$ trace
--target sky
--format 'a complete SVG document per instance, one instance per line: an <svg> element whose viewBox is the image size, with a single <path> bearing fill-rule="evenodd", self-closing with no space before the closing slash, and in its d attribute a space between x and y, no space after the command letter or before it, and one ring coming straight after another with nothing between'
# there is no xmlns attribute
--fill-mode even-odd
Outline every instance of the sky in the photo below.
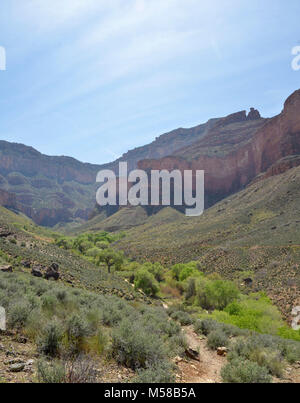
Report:
<svg viewBox="0 0 300 403"><path fill-rule="evenodd" d="M6 71L0 71L0 139L29 145L48 155L68 155L85 162L100 164L114 160L130 149L149 143L159 135L179 127L192 127L210 119L253 107L258 108L265 118L279 114L286 98L300 86L300 70L292 69L292 49L300 44L300 4L299 0L106 0L1 0L0 8L0 60L4 49L6 56Z"/></svg>

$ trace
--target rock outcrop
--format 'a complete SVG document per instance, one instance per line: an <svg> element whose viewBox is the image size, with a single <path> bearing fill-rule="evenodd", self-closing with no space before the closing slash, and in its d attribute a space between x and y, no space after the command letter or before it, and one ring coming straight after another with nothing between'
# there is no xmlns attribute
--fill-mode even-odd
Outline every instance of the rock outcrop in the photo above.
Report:
<svg viewBox="0 0 300 403"><path fill-rule="evenodd" d="M167 157L157 160L146 160L138 162L139 168L146 170L169 170L178 169L182 171L187 170L205 170L206 207L246 186L261 175L270 175L283 172L300 164L300 90L292 94L285 103L282 113L272 119L266 120L246 142L239 142L235 144L235 149L229 153L228 149L221 155L214 156L207 152L207 144L210 140L209 135L204 139L190 147L191 153L193 148L198 151L190 159L187 149L178 152L178 156ZM238 124L235 119L244 119L242 113L235 117L231 114L228 120L229 124ZM251 116L258 116L256 111L252 110ZM254 120L251 118L248 122Z"/></svg>
<svg viewBox="0 0 300 403"><path fill-rule="evenodd" d="M247 120L256 120L261 119L261 116L259 111L253 108L251 108L249 113L247 117Z"/></svg>

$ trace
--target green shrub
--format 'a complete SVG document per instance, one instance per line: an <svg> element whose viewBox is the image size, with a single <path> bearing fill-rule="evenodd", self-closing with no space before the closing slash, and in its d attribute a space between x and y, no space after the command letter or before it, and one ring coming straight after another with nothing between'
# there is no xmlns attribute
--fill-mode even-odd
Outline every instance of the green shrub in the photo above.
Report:
<svg viewBox="0 0 300 403"><path fill-rule="evenodd" d="M41 297L42 307L47 313L47 314L51 314L50 315L55 313L58 307L59 303L57 297L54 293L50 292L50 293L45 294Z"/></svg>
<svg viewBox="0 0 300 403"><path fill-rule="evenodd" d="M148 368L156 364L157 362L162 361L166 358L166 351L162 342L156 334L149 332L143 327L138 324L140 323L133 323L128 320L123 320L118 328L113 330L112 335L112 355L120 364L125 365L133 369Z"/></svg>
<svg viewBox="0 0 300 403"><path fill-rule="evenodd" d="M265 367L260 367L257 363L246 360L235 359L230 362L222 368L221 373L222 378L225 383L271 383L272 379Z"/></svg>
<svg viewBox="0 0 300 403"><path fill-rule="evenodd" d="M61 303L65 303L67 300L67 294L66 290L58 290L56 293L56 297L59 302Z"/></svg>
<svg viewBox="0 0 300 403"><path fill-rule="evenodd" d="M43 359L38 361L37 371L38 379L40 383L49 383L53 384L64 383L78 384L85 383L95 383L97 380L96 374L94 368L94 363L92 359L88 356L84 355L80 355L76 357L71 357L64 360L59 360L47 361Z"/></svg>
<svg viewBox="0 0 300 403"><path fill-rule="evenodd" d="M229 304L239 297L239 291L235 284L229 281L219 280L214 280L202 279L197 281L197 300L199 305L204 309L213 309L222 310Z"/></svg>
<svg viewBox="0 0 300 403"><path fill-rule="evenodd" d="M109 247L109 243L104 241L97 241L99 242L95 242L97 243L95 244L97 248L103 250L103 249L107 249Z"/></svg>
<svg viewBox="0 0 300 403"><path fill-rule="evenodd" d="M149 273L146 269L140 268L142 269L138 270L135 276L134 284L136 289L140 289L145 292L146 295L150 296L154 296L158 293L159 289L159 287L153 275L154 274Z"/></svg>
<svg viewBox="0 0 300 403"><path fill-rule="evenodd" d="M42 354L53 357L58 356L61 350L61 343L63 335L63 330L59 323L53 321L48 323L44 329L43 329L41 337L37 340L38 351Z"/></svg>
<svg viewBox="0 0 300 403"><path fill-rule="evenodd" d="M228 340L229 342L228 336L221 330L214 330L216 331L212 331L209 335L207 341L208 346L213 350L218 348L219 347L226 347L228 344Z"/></svg>
<svg viewBox="0 0 300 403"><path fill-rule="evenodd" d="M176 311L178 312L174 312L171 316L172 319L178 321L183 326L187 326L192 324L193 323L193 319L192 318L188 313L181 311Z"/></svg>
<svg viewBox="0 0 300 403"><path fill-rule="evenodd" d="M19 302L9 308L8 315L8 326L13 329L15 328L20 329L22 329L25 325L28 317L30 313L30 308L29 304L23 301L24 302Z"/></svg>
<svg viewBox="0 0 300 403"><path fill-rule="evenodd" d="M86 256L90 257L95 258L101 254L102 251L103 250L97 247L93 247L93 248L87 250L86 255Z"/></svg>
<svg viewBox="0 0 300 403"><path fill-rule="evenodd" d="M61 248L68 250L72 248L72 244L71 241L64 237L62 237L60 238L55 241L56 245L60 247Z"/></svg>
<svg viewBox="0 0 300 403"><path fill-rule="evenodd" d="M174 264L171 268L171 272L173 277L176 281L179 281L179 277L182 270L184 269L185 265L180 263L175 265Z"/></svg>
<svg viewBox="0 0 300 403"><path fill-rule="evenodd" d="M181 355L186 351L188 347L188 343L185 334L182 332L179 333L174 335L170 338L170 341L169 345L171 346L170 353L172 356L177 355L175 356Z"/></svg>
<svg viewBox="0 0 300 403"><path fill-rule="evenodd" d="M282 354L286 359L288 362L292 364L298 361L300 361L300 343L290 340L281 340L281 338L278 342L279 346L280 346L280 350Z"/></svg>
<svg viewBox="0 0 300 403"><path fill-rule="evenodd" d="M40 359L37 364L37 375L39 383L56 384L65 383L66 378L65 367L61 361L56 361L56 360L49 362L44 359Z"/></svg>
<svg viewBox="0 0 300 403"><path fill-rule="evenodd" d="M186 300L188 300L196 296L196 282L194 278L190 278L186 286L185 297Z"/></svg>
<svg viewBox="0 0 300 403"><path fill-rule="evenodd" d="M287 326L284 326L277 330L277 335L283 338L288 339L294 340L300 342L300 330L296 330L292 329Z"/></svg>
<svg viewBox="0 0 300 403"><path fill-rule="evenodd" d="M212 332L217 330L220 329L220 324L214 320L212 319L205 319L201 320L197 320L194 325L195 332L199 334L203 334L203 335L207 336Z"/></svg>
<svg viewBox="0 0 300 403"><path fill-rule="evenodd" d="M265 368L274 376L281 377L283 373L284 366L282 350L281 350L277 339L271 336L263 335L251 335L246 338L240 338L235 341L231 346L231 351L229 355L229 360L235 360L236 358L249 360L256 363L260 366Z"/></svg>
<svg viewBox="0 0 300 403"><path fill-rule="evenodd" d="M164 270L163 266L159 263L158 262L154 263L147 262L142 265L142 268L146 270L153 275L156 281L161 282L164 280Z"/></svg>
<svg viewBox="0 0 300 403"><path fill-rule="evenodd" d="M108 344L108 338L106 334L103 330L104 329L99 329L96 334L86 339L85 344L85 350L89 352L94 354L101 355L106 351Z"/></svg>
<svg viewBox="0 0 300 403"><path fill-rule="evenodd" d="M160 362L155 365L143 370L137 370L137 376L133 379L132 383L147 383L160 384L175 383L175 378L172 366L167 362Z"/></svg>
<svg viewBox="0 0 300 403"><path fill-rule="evenodd" d="M80 239L79 241L74 244L79 251L80 252L84 254L90 249L93 247L93 243L89 241L84 239Z"/></svg>
<svg viewBox="0 0 300 403"><path fill-rule="evenodd" d="M43 328L47 319L39 307L36 309L32 310L28 317L26 321L26 324L24 328L24 334L31 339L31 340L36 341L41 334L41 328Z"/></svg>
<svg viewBox="0 0 300 403"><path fill-rule="evenodd" d="M233 325L242 329L248 329L260 333L276 335L283 325L283 321L281 315L276 306L273 306L269 298L261 294L255 294L248 296L243 296L239 301L235 301L227 306L224 311L215 311L211 314L213 318L218 321Z"/></svg>
<svg viewBox="0 0 300 403"><path fill-rule="evenodd" d="M72 353L79 353L83 349L84 339L92 334L91 328L86 320L81 315L77 314L73 314L67 322L66 326L67 344Z"/></svg>
<svg viewBox="0 0 300 403"><path fill-rule="evenodd" d="M250 361L256 362L259 365L268 369L270 374L279 378L281 378L282 377L285 365L284 364L282 358L278 352L269 350L271 349L262 350L258 349L253 351L252 351L250 355L249 356Z"/></svg>

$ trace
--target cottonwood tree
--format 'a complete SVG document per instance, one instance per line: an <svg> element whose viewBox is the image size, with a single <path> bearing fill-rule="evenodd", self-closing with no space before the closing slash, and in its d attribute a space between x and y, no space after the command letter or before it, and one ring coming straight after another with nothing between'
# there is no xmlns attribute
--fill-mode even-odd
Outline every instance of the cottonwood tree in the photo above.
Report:
<svg viewBox="0 0 300 403"><path fill-rule="evenodd" d="M124 257L123 253L115 251L111 249L106 249L101 251L101 252L98 256L98 264L100 263L104 263L107 267L109 273L111 273L112 267L116 270L120 270L124 261Z"/></svg>

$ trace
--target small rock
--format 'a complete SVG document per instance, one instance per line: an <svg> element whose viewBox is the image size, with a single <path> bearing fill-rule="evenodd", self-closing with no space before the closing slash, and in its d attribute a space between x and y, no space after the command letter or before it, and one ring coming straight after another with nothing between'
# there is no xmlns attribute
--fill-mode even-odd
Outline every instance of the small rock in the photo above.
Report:
<svg viewBox="0 0 300 403"><path fill-rule="evenodd" d="M5 360L4 365L10 365L23 363L23 360L19 359L11 359L13 360L6 361Z"/></svg>
<svg viewBox="0 0 300 403"><path fill-rule="evenodd" d="M33 372L33 368L32 367L34 363L34 360L31 359L29 360L25 363L25 366L24 371L29 373Z"/></svg>
<svg viewBox="0 0 300 403"><path fill-rule="evenodd" d="M217 350L217 354L220 356L227 356L228 350L226 347L219 347Z"/></svg>
<svg viewBox="0 0 300 403"><path fill-rule="evenodd" d="M21 344L25 344L27 343L27 339L25 337L21 336L16 336L18 337L14 338L14 341Z"/></svg>
<svg viewBox="0 0 300 403"><path fill-rule="evenodd" d="M185 350L185 354L190 358L194 360L200 361L199 356L199 352L192 349L193 348L188 348Z"/></svg>
<svg viewBox="0 0 300 403"><path fill-rule="evenodd" d="M9 372L15 372L15 373L23 371L25 367L25 363L17 363L19 364L14 364L10 365L9 370Z"/></svg>
<svg viewBox="0 0 300 403"><path fill-rule="evenodd" d="M16 353L12 351L8 350L7 349L6 354L7 357L11 356L15 357L16 355Z"/></svg>
<svg viewBox="0 0 300 403"><path fill-rule="evenodd" d="M182 360L184 359L178 356L176 358L175 356L174 362L177 363L184 361Z"/></svg>

